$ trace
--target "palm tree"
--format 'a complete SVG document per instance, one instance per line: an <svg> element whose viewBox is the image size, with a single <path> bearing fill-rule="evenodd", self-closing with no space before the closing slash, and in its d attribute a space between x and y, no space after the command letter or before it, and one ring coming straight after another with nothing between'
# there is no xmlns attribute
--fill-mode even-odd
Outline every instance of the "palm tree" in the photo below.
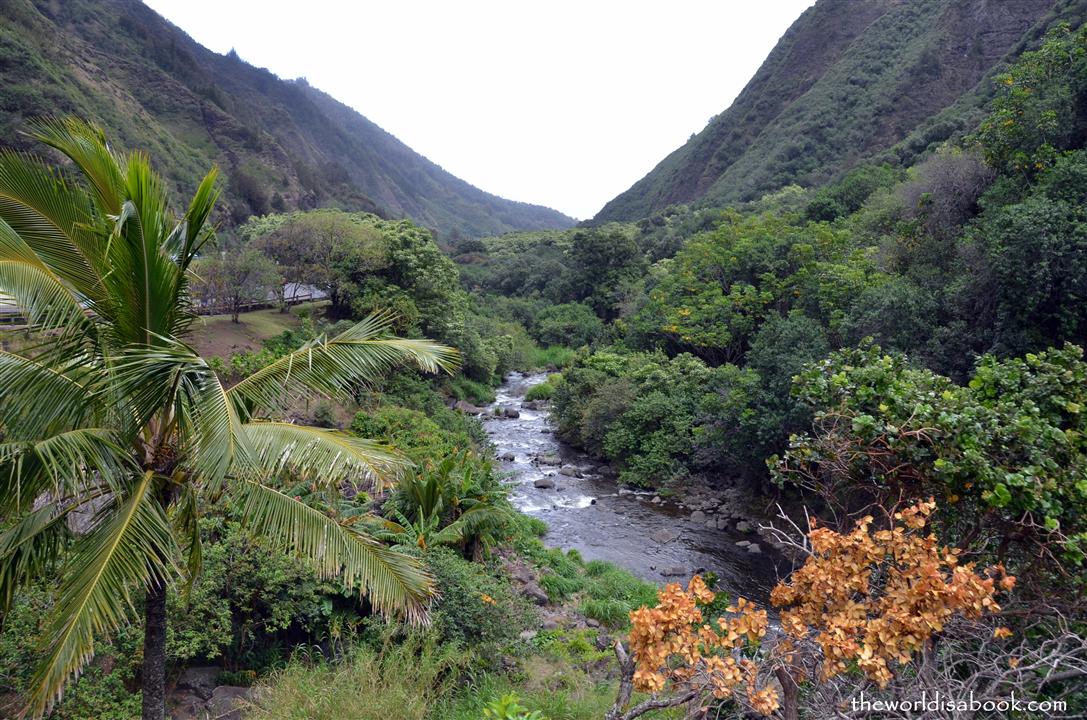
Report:
<svg viewBox="0 0 1087 720"><path fill-rule="evenodd" d="M75 119L36 124L32 136L66 156L75 168L61 171L34 155L0 151L0 294L16 301L39 344L18 354L0 351L0 517L9 528L0 537L0 611L6 611L17 588L56 566L62 578L47 627L48 643L27 695L26 714L46 715L94 654L95 641L131 619L144 595L143 719L164 718L166 589L171 582L197 579L202 568L198 519L207 502L229 494L250 527L312 562L319 572L365 592L376 611L422 620L432 591L432 579L415 560L277 489L277 479L301 476L332 494L349 484L379 485L396 479L408 462L389 447L338 432L282 422L287 404L308 393L343 399L390 366L409 360L427 372L452 371L458 359L454 350L428 341L391 337L389 315L372 316L334 338L320 337L228 388L186 341L197 320L189 296L190 264L212 235L207 223L217 196L215 169L206 175L181 218L170 213L165 186L144 155L115 153L100 130Z"/></svg>
<svg viewBox="0 0 1087 720"><path fill-rule="evenodd" d="M497 542L497 534L513 520L504 490L498 488L486 489L476 482L467 450L447 457L434 468L405 477L400 486L392 514L395 520L385 519L376 533L379 537L404 545L414 545L425 551L431 546L450 545L466 546L474 560L480 560Z"/></svg>

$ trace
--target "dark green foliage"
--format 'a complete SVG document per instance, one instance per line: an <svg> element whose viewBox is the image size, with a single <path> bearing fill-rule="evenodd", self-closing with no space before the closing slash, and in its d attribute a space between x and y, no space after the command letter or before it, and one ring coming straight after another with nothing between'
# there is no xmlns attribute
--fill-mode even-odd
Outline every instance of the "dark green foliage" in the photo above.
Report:
<svg viewBox="0 0 1087 720"><path fill-rule="evenodd" d="M140 696L131 691L139 682L143 635L140 628L130 627L121 631L110 641L99 644L96 662L66 692L64 698L51 716L64 720L127 720L140 715ZM0 717L16 717L19 711L18 698L28 685L40 652L48 609L54 600L48 587L32 586L17 594L9 612L5 615L0 640Z"/></svg>
<svg viewBox="0 0 1087 720"><path fill-rule="evenodd" d="M967 283L969 301L990 311L980 320L991 324L989 349L1005 354L1016 354L1064 341L1081 341L1087 331L1087 215L1083 201L1087 194L1087 152L1077 151L1056 160L1052 168L1044 171L1020 201L989 206L967 234L968 247L980 256L979 271Z"/></svg>
<svg viewBox="0 0 1087 720"><path fill-rule="evenodd" d="M1074 32L1065 24L1051 31L1041 49L1023 55L1011 70L996 77L995 82L1000 92L974 138L984 151L987 159L994 167L1010 174L1028 178L1051 163L1060 150L1082 145L1086 128L1087 108L1087 27Z"/></svg>
<svg viewBox="0 0 1087 720"><path fill-rule="evenodd" d="M940 537L977 544L1008 564L1012 573L1030 575L1040 547L1050 547L1077 574L1087 551L1087 369L1081 349L1068 346L1016 359L981 358L973 378L963 387L928 370L911 367L902 357L884 355L878 347L840 352L802 374L797 387L802 400L817 412L813 432L794 438L775 474L780 482L797 482L819 492L828 502L859 507L873 500L888 508L901 498L935 497L943 504L945 528Z"/></svg>
<svg viewBox="0 0 1087 720"><path fill-rule="evenodd" d="M466 560L454 550L439 547L431 549L423 555L427 565L437 579L443 594L436 604L434 618L435 627L444 639L471 645L492 645L512 640L533 621L531 608L524 599L514 595L508 579L498 574L493 568Z"/></svg>
<svg viewBox="0 0 1087 720"><path fill-rule="evenodd" d="M645 260L635 239L628 233L616 230L578 231L574 233L568 253L570 268L568 297L573 300L586 303L598 315L606 320L614 319L618 314L623 289L629 283L640 277L645 267Z"/></svg>
<svg viewBox="0 0 1087 720"><path fill-rule="evenodd" d="M205 520L202 528L204 573L187 596L172 594L169 601L170 624L168 635L168 654L175 663L212 662L234 671L267 669L284 657L298 643L327 641L338 610L357 615L362 608L357 595L343 592L336 584L319 581L314 571L299 560L284 554L270 542L250 535L237 522L217 516Z"/></svg>
<svg viewBox="0 0 1087 720"><path fill-rule="evenodd" d="M902 178L902 173L886 165L870 166L866 165L850 171L838 182L822 187L817 191L805 210L806 218L813 221L832 221L844 216L854 214L875 191L889 187Z"/></svg>
<svg viewBox="0 0 1087 720"><path fill-rule="evenodd" d="M630 321L634 332L644 338L654 338L670 350L688 350L711 362L738 362L745 352L754 332L773 309L802 308L807 314L833 326L847 310L859 288L864 286L876 269L867 253L854 245L851 234L817 222L798 227L781 218L768 215L748 217L734 213L715 231L692 239L663 269L663 273L649 293L649 300Z"/></svg>
<svg viewBox="0 0 1087 720"><path fill-rule="evenodd" d="M578 303L569 303L550 306L539 313L536 317L534 336L541 343L548 345L564 345L576 348L591 343L603 335L603 323L588 306Z"/></svg>
<svg viewBox="0 0 1087 720"><path fill-rule="evenodd" d="M721 397L745 397L743 408L748 411L757 378L728 365L713 369L691 355L681 355L670 359L662 354L597 352L582 359L563 373L563 382L557 387L552 410L563 438L617 464L622 482L656 488L682 479L697 466L710 467L728 462L721 453L703 445L704 426L719 418Z"/></svg>

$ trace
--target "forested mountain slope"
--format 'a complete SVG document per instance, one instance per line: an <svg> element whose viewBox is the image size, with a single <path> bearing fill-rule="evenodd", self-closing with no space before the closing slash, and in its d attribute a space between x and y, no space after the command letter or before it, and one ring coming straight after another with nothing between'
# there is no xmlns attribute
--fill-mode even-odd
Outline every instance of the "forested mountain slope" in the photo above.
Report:
<svg viewBox="0 0 1087 720"><path fill-rule="evenodd" d="M331 205L408 217L451 238L517 230L568 227L573 220L549 208L506 200L478 189L441 169L353 110L300 81L283 81L268 71L248 65L232 53L224 56L211 52L137 0L1 0L0 10L0 144L28 145L18 133L27 117L70 113L99 122L118 145L147 150L175 188L192 187L211 162L218 162L229 178L225 206L233 222L254 214Z"/></svg>
<svg viewBox="0 0 1087 720"><path fill-rule="evenodd" d="M1081 23L1087 4L1080 0L820 0L791 26L734 103L627 191L606 204L594 221L637 220L669 205L701 201L716 205L751 199L791 183L811 185L830 180L862 161L894 148L894 156L908 165L918 152L976 124L984 101L991 95L986 78L1007 59L1036 41L1045 28L1060 20Z"/></svg>

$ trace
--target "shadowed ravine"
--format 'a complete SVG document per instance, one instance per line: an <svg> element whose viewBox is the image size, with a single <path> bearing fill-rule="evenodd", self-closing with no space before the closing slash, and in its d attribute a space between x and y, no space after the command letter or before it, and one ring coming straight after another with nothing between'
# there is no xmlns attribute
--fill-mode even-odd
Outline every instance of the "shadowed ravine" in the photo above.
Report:
<svg viewBox="0 0 1087 720"><path fill-rule="evenodd" d="M735 542L753 539L751 535L707 528L704 522L691 522L689 512L667 504L653 504L653 492L633 492L600 475L599 466L558 439L550 427L547 408L534 409L521 407L528 388L545 380L545 374L522 375L514 372L497 391L497 398L482 422L494 444L501 469L509 474L512 503L521 511L544 520L550 528L544 540L550 546L577 550L586 560L601 559L616 564L649 581L659 583L667 579L684 580L696 571L714 571L729 594L761 599L767 596L776 576L775 556L769 553L752 554ZM519 412L519 418L496 417L494 408L511 408ZM554 488L536 488L536 481L544 479L555 482ZM573 467L581 469L582 478L567 474Z"/></svg>

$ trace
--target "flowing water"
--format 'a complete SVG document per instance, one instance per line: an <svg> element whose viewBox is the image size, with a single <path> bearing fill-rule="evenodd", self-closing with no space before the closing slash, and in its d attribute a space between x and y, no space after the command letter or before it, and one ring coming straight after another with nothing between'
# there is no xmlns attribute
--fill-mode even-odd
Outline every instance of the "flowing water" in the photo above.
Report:
<svg viewBox="0 0 1087 720"><path fill-rule="evenodd" d="M521 407L528 388L545 380L547 375L513 373L497 391L497 398L482 422L496 448L500 468L508 474L514 507L546 522L549 530L543 541L549 546L577 550L586 560L601 559L616 564L649 581L660 583L667 577L682 581L695 572L711 571L716 573L724 590L749 597L765 598L777 575L773 554L753 554L734 543L752 538L729 530L714 530L689 520L689 512L664 503L653 504L653 492L632 492L601 476L596 470L585 470L581 478L560 473L560 466L569 465L585 468L592 465L588 458L559 441L549 424L548 410ZM495 417L494 409L518 409L518 418ZM555 483L555 488L537 488L534 483L544 478ZM560 465L540 465L539 458L561 458Z"/></svg>

